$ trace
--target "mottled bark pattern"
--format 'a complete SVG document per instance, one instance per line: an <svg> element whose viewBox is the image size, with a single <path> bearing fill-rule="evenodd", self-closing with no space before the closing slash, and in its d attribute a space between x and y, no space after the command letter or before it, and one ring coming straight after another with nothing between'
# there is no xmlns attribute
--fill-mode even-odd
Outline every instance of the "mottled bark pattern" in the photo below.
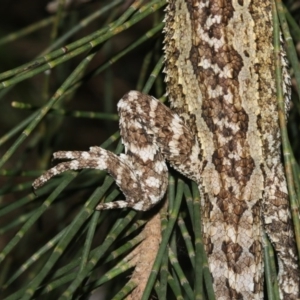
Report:
<svg viewBox="0 0 300 300"><path fill-rule="evenodd" d="M172 111L152 97L133 91L125 95L118 104L121 134L126 153L119 156L98 147L91 147L89 152L67 151L54 153L54 158L72 160L59 164L34 181L33 187L38 188L53 176L70 169L92 168L106 170L113 176L127 199L98 205L97 209L105 209L131 207L137 210L147 210L161 200L167 188L167 171L166 160L181 173L198 183L202 201L202 227L216 298L220 300L239 299L263 299L262 225L268 234L278 255L280 296L284 300L299 299L299 276L292 225L289 211L288 194L280 150L280 134L277 111L274 58L272 36L271 0L168 0L165 22L165 68L167 89ZM284 90L288 99L290 82L283 55Z"/></svg>
<svg viewBox="0 0 300 300"><path fill-rule="evenodd" d="M286 182L280 156L280 132L278 122L275 81L274 56L272 42L272 26L271 1L249 0L245 1L231 0L169 0L169 5L166 11L165 41L167 90L172 109L182 116L198 137L201 150L201 178L199 185L202 198L204 238L217 299L262 299L263 280L261 226L263 225L277 251L280 266L279 279L282 299L299 299L299 277L292 226L289 210ZM286 85L290 81L286 71L284 70ZM288 86L283 87L288 95Z"/></svg>

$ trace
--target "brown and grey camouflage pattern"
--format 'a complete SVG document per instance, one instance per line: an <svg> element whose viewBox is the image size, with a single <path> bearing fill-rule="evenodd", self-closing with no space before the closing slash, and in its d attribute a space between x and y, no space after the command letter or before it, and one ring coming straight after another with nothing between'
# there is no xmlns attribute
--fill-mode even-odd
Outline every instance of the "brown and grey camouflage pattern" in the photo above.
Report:
<svg viewBox="0 0 300 300"><path fill-rule="evenodd" d="M118 156L111 152L96 146L90 148L90 151L60 151L53 154L53 158L57 160L66 159L70 161L60 163L46 172L33 182L33 188L37 189L54 176L68 170L90 169L106 170L114 179L126 197L126 201L116 201L109 203L100 203L96 209L110 209L130 207L144 211L149 209L162 199L167 189L168 172L166 164L167 159L174 168L199 183L200 173L193 171L199 169L199 147L196 139L180 117L154 98L136 91L131 91L119 101L118 108L120 119L120 129L123 143L125 147L125 153Z"/></svg>
<svg viewBox="0 0 300 300"><path fill-rule="evenodd" d="M272 26L271 1L247 0L170 0L166 12L165 41L165 68L168 94L172 109L182 116L198 137L200 147L201 177L199 188L202 196L203 222L203 232L217 299L263 299L263 275L261 226L264 226L278 254L280 268L279 272L280 294L281 299L299 299L299 273L295 249L295 242L289 210L288 196L280 150L280 134L277 109L274 54L272 43ZM284 90L288 95L289 77L284 64L285 83Z"/></svg>
<svg viewBox="0 0 300 300"><path fill-rule="evenodd" d="M133 91L125 95L118 104L121 134L126 153L119 156L98 147L91 147L89 152L67 151L54 153L54 159L71 159L58 165L34 181L33 187L38 188L53 176L65 171L87 168L106 170L111 174L127 199L98 205L97 209L105 209L131 207L137 210L147 210L161 200L167 188L167 171L166 160L181 173L198 183L202 199L202 225L205 244L217 299L263 299L262 225L268 234L278 254L280 294L281 299L299 299L299 274L295 249L295 244L289 210L288 195L280 151L280 136L276 97L274 57L272 42L272 30L271 1L249 0L169 0L165 20L165 69L168 94L173 112L152 97ZM284 92L289 95L289 78L283 57L283 69L285 77Z"/></svg>

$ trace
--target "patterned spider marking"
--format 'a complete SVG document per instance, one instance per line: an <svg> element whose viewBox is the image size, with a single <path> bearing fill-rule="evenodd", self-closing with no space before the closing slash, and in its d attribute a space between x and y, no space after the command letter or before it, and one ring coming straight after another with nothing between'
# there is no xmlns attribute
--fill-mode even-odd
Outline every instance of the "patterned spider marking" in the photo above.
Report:
<svg viewBox="0 0 300 300"><path fill-rule="evenodd" d="M189 177L197 181L197 170L199 147L196 140L180 118L169 109L154 98L132 90L122 98L117 105L120 117L120 127L122 139L125 147L125 153L118 156L99 147L91 147L89 151L60 151L53 154L54 159L69 159L70 161L60 163L46 172L33 182L33 188L37 189L54 176L68 170L91 169L107 170L115 180L126 197L126 201L117 201L109 203L102 203L97 206L97 210L131 207L137 210L148 210L162 199L166 191L168 172L165 159L169 160L175 168Z"/></svg>

